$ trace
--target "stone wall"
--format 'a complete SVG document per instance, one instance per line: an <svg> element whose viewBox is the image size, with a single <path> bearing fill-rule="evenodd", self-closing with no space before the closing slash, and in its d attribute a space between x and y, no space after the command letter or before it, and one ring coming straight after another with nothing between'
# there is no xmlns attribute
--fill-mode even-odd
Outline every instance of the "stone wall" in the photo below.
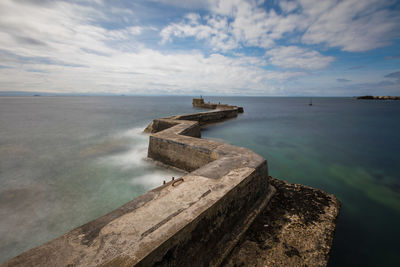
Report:
<svg viewBox="0 0 400 267"><path fill-rule="evenodd" d="M204 99L202 98L193 98L192 105L195 107L201 107L204 103Z"/></svg>
<svg viewBox="0 0 400 267"><path fill-rule="evenodd" d="M181 121L168 129L158 129L159 122L146 129L153 133L150 138L148 157L153 159L184 170L197 177L206 177L212 183L216 182L223 188L222 180L228 176L237 178L241 181L236 185L231 181L232 190L216 202L200 217L188 224L184 231L177 233L171 242L164 243L163 247L154 251L139 263L145 266L157 265L180 266L197 266L219 265L243 234L259 209L267 204L274 191L268 184L268 170L266 160L248 149L222 144L218 142L189 137L185 136L185 130L196 125L203 125L235 117L240 112L238 107L226 105L222 105L223 109L200 113L163 118L172 126L174 122ZM242 169L249 170L244 175L240 173ZM189 136L197 136L197 132Z"/></svg>
<svg viewBox="0 0 400 267"><path fill-rule="evenodd" d="M192 103L193 107L197 108L212 109L220 109L218 110L237 108L237 113L242 113L244 112L243 107L234 106L220 103L216 104L208 102L205 102L203 98L194 98Z"/></svg>
<svg viewBox="0 0 400 267"><path fill-rule="evenodd" d="M4 266L143 266L219 266L241 238L257 215L268 203L275 190L268 182L268 170L266 160L250 150L200 138L200 127L209 123L213 123L236 117L239 112L244 110L235 106L221 105L216 109L211 111L159 119L154 120L145 130L150 133L148 156L153 159L189 172L187 175L159 187L117 209L112 212L75 229L56 239L22 254L6 262Z"/></svg>
<svg viewBox="0 0 400 267"><path fill-rule="evenodd" d="M320 190L291 184L268 177L268 168L266 160L250 150L210 140L201 139L201 126L232 118L243 112L243 108L229 105L204 103L203 99L193 99L193 106L203 108L211 107L213 111L156 119L144 131L150 133L148 156L157 161L189 172L187 175L169 182L133 200L113 211L36 248L30 250L8 261L0 266L221 266L327 266L335 229L335 221L339 213L340 203L337 198Z"/></svg>

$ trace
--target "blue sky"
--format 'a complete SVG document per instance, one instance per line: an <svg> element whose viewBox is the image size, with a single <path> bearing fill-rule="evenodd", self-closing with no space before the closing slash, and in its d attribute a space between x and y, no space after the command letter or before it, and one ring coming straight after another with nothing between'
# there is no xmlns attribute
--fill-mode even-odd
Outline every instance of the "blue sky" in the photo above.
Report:
<svg viewBox="0 0 400 267"><path fill-rule="evenodd" d="M0 0L0 91L35 91L61 93L80 93L204 95L320 96L400 95L400 2L391 0L296 0L290 1L264 0L228 0L224 1L194 0L143 0L139 1L83 0L60 1L54 0Z"/></svg>

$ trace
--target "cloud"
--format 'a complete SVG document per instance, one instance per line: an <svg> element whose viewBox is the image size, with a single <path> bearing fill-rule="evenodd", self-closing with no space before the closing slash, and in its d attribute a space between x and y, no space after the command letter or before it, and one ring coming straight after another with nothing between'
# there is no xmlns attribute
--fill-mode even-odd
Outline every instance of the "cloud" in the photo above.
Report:
<svg viewBox="0 0 400 267"><path fill-rule="evenodd" d="M343 78L337 78L336 80L337 82L346 83L351 81L351 80Z"/></svg>
<svg viewBox="0 0 400 267"><path fill-rule="evenodd" d="M398 95L400 90L399 85L394 82L388 81L377 81L379 82L365 83L359 83L351 85L347 85L341 88L336 88L337 92L342 92L342 95L346 95L350 94L347 92L351 92L353 96L354 95Z"/></svg>
<svg viewBox="0 0 400 267"><path fill-rule="evenodd" d="M329 56L322 56L318 51L309 50L294 46L282 46L267 51L265 56L269 57L270 61L273 65L285 68L294 68L307 69L311 70L324 68L330 64L334 59L333 57Z"/></svg>
<svg viewBox="0 0 400 267"><path fill-rule="evenodd" d="M399 12L389 10L392 1L378 0L367 0L361 1L357 0L337 1L321 1L299 0L305 18L309 25L301 40L307 44L319 44L323 43L329 47L340 47L343 51L356 52L361 52L385 46L389 44L394 36L398 36L399 32L398 24L400 17Z"/></svg>
<svg viewBox="0 0 400 267"><path fill-rule="evenodd" d="M397 79L398 82L400 82L400 71L398 71L396 72L390 73L384 76L384 77L393 79Z"/></svg>
<svg viewBox="0 0 400 267"><path fill-rule="evenodd" d="M197 40L206 40L211 47L215 51L225 51L233 49L238 47L238 43L236 42L234 38L229 32L227 18L216 17L208 18L207 24L200 24L200 15L191 13L191 14L186 15L186 19L179 23L174 23L169 25L161 30L160 35L162 39L161 43L164 44L169 41L172 41L172 37L178 37L182 38L187 37L193 37Z"/></svg>
<svg viewBox="0 0 400 267"><path fill-rule="evenodd" d="M48 72L49 71L34 69L26 69L27 72L31 72L44 73Z"/></svg>
<svg viewBox="0 0 400 267"><path fill-rule="evenodd" d="M195 20L187 18L179 23L173 23L167 26L161 31L162 43L170 42L175 37L181 38L190 37L194 37L198 40L205 40L214 51L226 51L242 47L260 47L265 48L272 47L277 39L282 38L284 34L295 30L304 26L299 19L298 15L292 14L285 16L278 15L275 10L266 11L258 6L257 2L251 1L236 0L234 1L214 1L210 3L211 14L201 17L198 14L191 17L197 16Z"/></svg>
<svg viewBox="0 0 400 267"><path fill-rule="evenodd" d="M225 51L245 47L251 47L272 48L277 41L290 35L300 35L303 44L322 44L328 47L338 47L344 51L355 52L361 52L389 45L394 37L399 36L399 27L400 15L398 11L389 9L393 1L387 0L351 0L343 1L335 0L329 1L309 0L283 1L279 2L281 13L272 8L268 10L261 8L262 1L252 1L238 0L224 1L210 1L209 8L212 14L203 16L203 22L198 19L196 23L186 20L166 26L161 33L163 43L170 41L175 37L179 38L194 37L198 40L204 40L215 50Z"/></svg>
<svg viewBox="0 0 400 267"><path fill-rule="evenodd" d="M91 25L90 22L96 19L99 15L97 11L92 8L63 2L55 2L50 5L24 5L8 0L0 1L0 49L22 56L29 57L36 56L54 58L59 58L63 55L68 54L62 61L74 63L79 62L80 55L77 50L84 48L106 52L112 52L102 41L108 38L108 31L100 27Z"/></svg>
<svg viewBox="0 0 400 267"><path fill-rule="evenodd" d="M238 54L232 58L215 53L207 56L198 51L167 53L148 48L134 39L145 31L147 27L133 25L117 29L108 29L98 26L98 20L103 19L103 14L92 7L60 2L55 2L51 5L19 5L18 2L5 1L0 4L2 10L6 10L0 20L1 29L0 34L4 37L0 41L0 60L10 68L1 68L0 89L37 90L44 90L62 92L99 92L149 94L148 93L165 93L180 94L195 90L207 93L234 94L246 93L251 94L274 94L283 81L306 75L302 72L290 71L278 72L264 69L266 59ZM185 19L193 25L199 24L200 17L195 14L188 14ZM209 19L210 24L215 28L222 28L227 25L223 20ZM26 20L15 20L15 13L25 13ZM114 44L135 45L133 49L122 49ZM31 40L41 40L42 45ZM18 40L19 36L23 36L25 41Z"/></svg>
<svg viewBox="0 0 400 267"><path fill-rule="evenodd" d="M0 62L5 68L0 67L0 90L44 90L62 92L97 92L149 94L187 94L193 92L220 94L254 94L271 95L288 94L292 84L314 74L309 70L319 70L328 67L335 59L338 49L321 52L333 46L346 51L363 51L389 44L397 34L394 23L398 18L396 9L390 10L388 1L366 0L360 4L354 0L342 1L315 1L309 0L281 1L275 5L260 0L198 1L188 1L180 8L181 1L151 0L151 5L147 2L119 1L115 2L82 0L66 1L14 0L1 0L0 5ZM336 75L328 78L335 84ZM149 13L137 14L144 10L155 12Z"/></svg>
<svg viewBox="0 0 400 267"><path fill-rule="evenodd" d="M282 0L278 2L281 9L284 13L292 13L290 12L294 11L299 8L299 3L296 1L288 1Z"/></svg>
<svg viewBox="0 0 400 267"><path fill-rule="evenodd" d="M301 92L300 95L321 96L336 96L340 97L345 96L368 95L399 95L400 89L398 83L390 81L366 82L358 82L352 81L352 83L329 83L329 81L323 80L321 82L326 85L323 87L320 86L324 86L320 82L314 83L313 81L306 85L299 83L293 85L294 90L289 94L297 92ZM309 79L315 80L311 78Z"/></svg>
<svg viewBox="0 0 400 267"><path fill-rule="evenodd" d="M208 9L211 1L207 0L184 0L186 1L178 0L147 0L150 2L157 3L161 3L166 5L170 5L181 8L186 9Z"/></svg>
<svg viewBox="0 0 400 267"><path fill-rule="evenodd" d="M114 40L125 40L129 39L133 36L139 35L143 32L144 28L140 26L131 26L122 29L114 30L109 30L106 35L105 39Z"/></svg>
<svg viewBox="0 0 400 267"><path fill-rule="evenodd" d="M400 55L396 55L394 56L389 56L385 57L385 60L389 60L400 59Z"/></svg>
<svg viewBox="0 0 400 267"><path fill-rule="evenodd" d="M270 71L256 65L262 63L259 58L245 57L231 58L217 54L213 54L206 58L200 53L164 54L154 50L145 49L134 53L114 53L109 57L105 58L95 54L86 54L81 60L90 68L39 64L28 64L24 73L20 71L16 73L8 69L1 69L3 75L0 78L0 84L10 86L14 88L29 88L29 90L39 90L46 88L57 91L68 92L86 92L107 91L113 93L125 93L148 94L153 92L177 94L183 93L189 90L201 90L206 93L233 94L247 93L251 94L274 93L277 84L283 81L304 75L302 72L284 72ZM37 70L35 75L29 73L33 69ZM43 80L37 80L39 72ZM51 75L46 75L46 72L51 72Z"/></svg>
<svg viewBox="0 0 400 267"><path fill-rule="evenodd" d="M55 1L53 0L15 0L13 1L23 4L36 5L40 6L53 4L52 3Z"/></svg>
<svg viewBox="0 0 400 267"><path fill-rule="evenodd" d="M348 68L350 70L354 70L361 69L367 67L364 65L359 65L355 66Z"/></svg>
<svg viewBox="0 0 400 267"><path fill-rule="evenodd" d="M18 43L31 45L40 46L46 46L46 43L40 40L35 39L33 38L21 36L15 35L12 37L15 38Z"/></svg>
<svg viewBox="0 0 400 267"><path fill-rule="evenodd" d="M101 28L99 21L104 20L104 14L94 7L62 2L54 2L48 5L25 5L12 1L5 0L0 2L0 61L10 68L1 68L0 83L0 90L18 90L89 93L101 92L145 94L160 93L183 94L196 90L207 93L234 94L246 93L251 94L274 94L283 81L306 75L299 71L273 71L265 69L266 61L259 57L252 57L241 54L231 57L215 53L205 56L201 51L189 51L163 52L148 48L136 39L147 30L147 26L129 25L114 29ZM194 26L200 17L188 14L185 19ZM225 27L222 20L209 21L213 27ZM23 15L25 20L16 19L16 14Z"/></svg>

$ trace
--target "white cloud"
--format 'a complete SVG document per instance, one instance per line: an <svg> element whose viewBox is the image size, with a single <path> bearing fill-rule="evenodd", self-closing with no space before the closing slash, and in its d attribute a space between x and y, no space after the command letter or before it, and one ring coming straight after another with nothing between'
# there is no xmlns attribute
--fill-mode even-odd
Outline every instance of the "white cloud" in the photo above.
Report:
<svg viewBox="0 0 400 267"><path fill-rule="evenodd" d="M196 14L191 13L186 16L185 20L179 23L174 23L169 25L161 30L160 34L162 38L161 44L165 44L167 42L172 40L172 37L194 37L198 40L207 40L214 51L220 50L225 51L230 50L237 47L237 42L234 41L232 35L228 33L228 26L227 18L216 17L212 17L208 18L208 24L204 25L199 23L200 16Z"/></svg>
<svg viewBox="0 0 400 267"><path fill-rule="evenodd" d="M149 2L157 3L161 3L166 5L170 5L181 8L188 9L208 9L209 7L210 0L183 0L185 1L179 0L146 0Z"/></svg>
<svg viewBox="0 0 400 267"><path fill-rule="evenodd" d="M278 2L281 9L284 13L289 13L296 10L299 6L299 3L295 1L290 1L282 0Z"/></svg>
<svg viewBox="0 0 400 267"><path fill-rule="evenodd" d="M356 52L364 51L388 45L393 38L399 34L399 26L400 16L398 11L392 11L388 8L392 2L391 0L348 0L344 1L334 0L307 0L285 1L278 2L283 13L278 13L273 9L268 10L261 8L259 1L233 0L227 1L210 1L209 6L212 15L203 16L204 22L199 24L198 14L196 22L184 20L179 23L173 23L164 28L161 34L164 43L175 37L181 38L191 37L208 42L213 49L225 51L242 47L249 47L254 46L264 48L270 48L274 46L276 41L286 37L291 34L301 34L303 44L323 44L329 47L338 47L345 51Z"/></svg>
<svg viewBox="0 0 400 267"><path fill-rule="evenodd" d="M269 57L270 61L273 65L285 68L296 68L313 70L317 69L321 69L329 65L334 59L333 57L329 56L324 56L317 51L309 50L302 48L294 46L282 46L267 51L265 55Z"/></svg>
<svg viewBox="0 0 400 267"><path fill-rule="evenodd" d="M159 93L170 93L179 94L184 93L188 90L199 90L205 93L233 94L238 93L244 93L244 88L248 94L261 93L273 93L276 84L291 78L305 74L301 72L284 72L268 71L263 69L264 61L254 57L246 57L230 58L217 53L205 58L201 53L165 54L149 49L144 49L134 53L114 53L108 57L92 54L82 54L81 63L90 67L67 66L33 63L25 64L24 69L17 71L11 68L1 69L0 84L6 87L19 88L42 91L45 87L53 91L86 92L137 93L145 94L154 92ZM29 72L31 68L42 72Z"/></svg>
<svg viewBox="0 0 400 267"><path fill-rule="evenodd" d="M168 93L181 94L194 90L211 93L229 94L241 93L256 94L273 93L281 82L305 74L301 72L279 72L265 70L266 61L262 58L240 55L229 57L215 53L205 57L200 51L165 53L148 48L134 39L148 28L134 25L120 29L110 30L91 24L99 18L102 19L103 14L94 8L59 2L46 6L21 5L17 2L4 0L0 2L0 61L9 68L0 68L0 90L52 91L63 92L81 92L142 93ZM211 21L214 28L225 28L227 23L222 20ZM195 15L188 15L187 19L194 26L199 18ZM132 45L133 49L121 49L114 43ZM207 36L207 25L198 34ZM221 42L221 36L216 36L215 43ZM16 18L24 15L23 20ZM193 30L189 28L183 31Z"/></svg>
<svg viewBox="0 0 400 267"><path fill-rule="evenodd" d="M388 6L393 1L377 0L372 0L320 1L300 0L304 14L310 25L302 38L303 42L309 44L318 44L323 43L330 47L340 47L342 50L352 52L361 52L388 45L395 35L399 35L399 26L400 16L398 12L389 10Z"/></svg>
<svg viewBox="0 0 400 267"><path fill-rule="evenodd" d="M286 16L280 16L273 10L267 11L257 6L259 3L255 1L234 0L232 1L211 1L210 4L211 15L203 16L205 23L199 23L199 16L197 15L195 20L187 18L179 23L173 23L167 26L161 31L162 43L169 41L174 37L184 38L185 37L194 37L199 40L203 40L207 41L213 50L228 51L243 46L253 46L267 48L273 46L275 41L283 37L285 33L292 32L303 27L298 15L294 14L290 14Z"/></svg>
<svg viewBox="0 0 400 267"><path fill-rule="evenodd" d="M127 40L131 38L132 36L139 35L143 32L144 28L140 26L132 26L123 29L115 30L110 30L108 31L104 34L105 38L105 39L114 40Z"/></svg>
<svg viewBox="0 0 400 267"><path fill-rule="evenodd" d="M150 25L142 24L135 16L136 10L126 11L120 8L111 9L101 1L94 5L86 0L72 2L58 1L49 1L41 6L32 0L18 1L0 0L0 63L0 90L56 91L61 92L164 93L183 94L196 91L217 94L281 94L286 81L307 75L302 71L293 71L292 68L310 70L320 69L329 65L334 59L314 50L293 45L276 47L279 40L293 40L338 47L348 51L361 51L381 46L389 42L393 35L393 16L383 22L382 15L393 14L377 1L365 0L369 5L357 3L353 0L343 1L311 1L281 2L282 14L259 7L262 1L246 1L242 0L201 2L202 8L207 7L210 13L202 16L192 11L163 28L160 33L164 45L160 48L151 43L152 50L141 41L147 38L146 34L158 30ZM189 50L166 52L157 49L169 48L167 42L186 37L204 41L209 47L207 53ZM245 54L247 50L240 50L244 55L232 52L235 48L258 46L266 52L266 57L249 56ZM267 69L271 63L282 68L289 68L285 71L272 71ZM190 1L186 9L198 8L196 1ZM220 55L220 51L231 51L235 56ZM106 24L120 27L110 29L100 25ZM364 30L365 24L373 29L368 31ZM116 16L120 23L111 23ZM165 4L169 1L159 0ZM178 1L172 3L177 6Z"/></svg>

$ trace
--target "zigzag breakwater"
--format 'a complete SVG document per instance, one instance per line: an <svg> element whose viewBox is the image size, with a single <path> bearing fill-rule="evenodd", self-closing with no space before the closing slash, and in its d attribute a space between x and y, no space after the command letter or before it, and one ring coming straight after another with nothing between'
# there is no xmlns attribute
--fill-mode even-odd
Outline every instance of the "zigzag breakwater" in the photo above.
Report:
<svg viewBox="0 0 400 267"><path fill-rule="evenodd" d="M235 106L205 103L203 99L193 99L193 106L214 109L210 111L155 119L144 131L151 133L149 142L148 157L154 160L187 172L184 176L171 181L133 200L112 212L73 230L58 238L22 254L6 262L4 266L194 266L212 266L246 264L271 264L286 265L291 264L326 265L334 235L335 222L339 209L339 202L335 197L318 190L298 185L292 185L268 176L267 160L250 150L214 141L201 139L201 126L236 117L239 113L243 112L243 108ZM254 241L252 237L255 232L263 236ZM257 248L252 247L253 242Z"/></svg>

